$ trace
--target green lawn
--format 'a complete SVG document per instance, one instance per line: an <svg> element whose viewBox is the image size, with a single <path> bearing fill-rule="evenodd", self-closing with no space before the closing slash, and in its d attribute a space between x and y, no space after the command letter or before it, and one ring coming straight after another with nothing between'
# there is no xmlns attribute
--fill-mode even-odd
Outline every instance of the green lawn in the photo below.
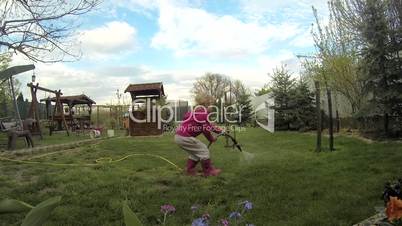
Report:
<svg viewBox="0 0 402 226"><path fill-rule="evenodd" d="M69 137L65 131L56 132L51 136L50 137L47 130L44 130L43 135L43 140L42 138L41 140L39 136L33 136L33 140L34 144L35 147L42 146L62 144L67 143L74 142L87 139L90 139L89 133L88 131L82 132L70 132L70 133ZM0 151L6 151L7 145L7 137L6 133L0 133ZM18 138L17 143L17 149L22 149L27 147L23 138ZM123 135L127 132L123 130L115 130L115 134L116 136ZM105 130L102 137L106 137L106 131Z"/></svg>
<svg viewBox="0 0 402 226"><path fill-rule="evenodd" d="M160 206L169 203L176 207L176 213L168 219L168 225L189 225L197 215L192 216L190 206L199 203L203 208L201 212L209 212L215 226L218 219L227 217L229 213L237 208L239 202L246 200L253 202L255 208L245 216L245 220L258 226L263 225L352 225L375 213L374 207L384 205L380 197L384 182L402 176L402 157L401 144L397 142L368 144L354 138L336 137L336 152L323 152L318 154L314 152L315 137L310 134L283 132L271 134L260 129L248 129L238 135L244 150L254 154L255 158L251 161L245 161L241 154L224 148L223 139L212 147L212 154L215 164L223 169L222 176L214 178L187 177L165 162L158 159L146 157L134 157L118 163L92 167L60 167L41 165L22 165L6 162L0 162L0 198L12 198L35 204L48 198L59 195L63 196L62 203L54 212L48 225L122 225L121 201L128 199L130 207L136 212L145 225L156 225L161 217ZM41 161L65 163L92 163L97 159L103 157L119 158L131 153L148 153L161 155L182 167L185 163L186 154L174 144L172 135L166 135L160 138L116 138L68 152L35 159ZM0 215L0 225L16 225L22 221L24 214Z"/></svg>
<svg viewBox="0 0 402 226"><path fill-rule="evenodd" d="M34 147L38 146L51 145L58 144L67 143L90 138L89 135L71 133L69 137L65 132L61 132L63 133L56 133L51 136L47 135L49 134L44 134L44 139L40 139L39 135L33 137ZM4 151L7 147L7 137L5 133L0 133L0 151ZM17 143L17 149L27 148L25 142L23 138L18 138Z"/></svg>

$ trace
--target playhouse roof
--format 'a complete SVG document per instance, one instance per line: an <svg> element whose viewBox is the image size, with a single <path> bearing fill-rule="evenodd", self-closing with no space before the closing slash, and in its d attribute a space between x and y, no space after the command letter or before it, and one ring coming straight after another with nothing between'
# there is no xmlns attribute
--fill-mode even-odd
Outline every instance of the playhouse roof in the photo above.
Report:
<svg viewBox="0 0 402 226"><path fill-rule="evenodd" d="M64 104L67 104L72 103L72 105L85 104L96 104L96 102L91 99L87 96L83 94L79 95L67 96L61 96L60 98L60 102ZM49 100L53 102L55 102L56 101L56 97L55 97L47 99L47 98L40 100L43 101Z"/></svg>
<svg viewBox="0 0 402 226"><path fill-rule="evenodd" d="M156 95L165 96L163 85L163 83L162 82L158 82L156 83L151 83L135 84L131 84L126 88L125 92L129 92L137 96Z"/></svg>

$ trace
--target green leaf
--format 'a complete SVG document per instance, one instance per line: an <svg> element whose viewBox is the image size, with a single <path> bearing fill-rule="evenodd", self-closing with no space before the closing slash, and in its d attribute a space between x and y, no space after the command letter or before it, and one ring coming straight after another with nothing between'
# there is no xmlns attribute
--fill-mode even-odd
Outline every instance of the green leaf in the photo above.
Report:
<svg viewBox="0 0 402 226"><path fill-rule="evenodd" d="M12 199L5 199L1 201L0 202L0 214L13 213L18 213L22 212L27 211L33 208L31 205L24 202Z"/></svg>
<svg viewBox="0 0 402 226"><path fill-rule="evenodd" d="M61 200L61 196L57 196L46 200L46 201L42 202L33 208L26 216L21 226L41 226L49 217L51 213L58 205Z"/></svg>
<svg viewBox="0 0 402 226"><path fill-rule="evenodd" d="M123 209L124 221L126 226L142 226L142 224L138 218L135 214L129 207L126 200L125 202L124 200L123 205Z"/></svg>

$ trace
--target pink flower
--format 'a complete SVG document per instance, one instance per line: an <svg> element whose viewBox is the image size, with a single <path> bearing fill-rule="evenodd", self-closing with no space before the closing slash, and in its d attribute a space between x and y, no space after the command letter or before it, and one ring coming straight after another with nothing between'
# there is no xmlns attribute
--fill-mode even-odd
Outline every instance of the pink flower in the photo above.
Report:
<svg viewBox="0 0 402 226"><path fill-rule="evenodd" d="M174 206L169 204L164 204L166 205L162 205L161 208L161 212L164 214L174 213L176 210Z"/></svg>
<svg viewBox="0 0 402 226"><path fill-rule="evenodd" d="M229 221L225 219L221 219L220 222L221 225L224 226L229 226Z"/></svg>

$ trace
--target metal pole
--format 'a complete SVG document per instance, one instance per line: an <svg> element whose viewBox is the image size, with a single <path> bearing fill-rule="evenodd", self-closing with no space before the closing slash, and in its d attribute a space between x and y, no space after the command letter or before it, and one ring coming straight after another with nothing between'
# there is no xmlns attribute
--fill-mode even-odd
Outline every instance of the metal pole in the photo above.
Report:
<svg viewBox="0 0 402 226"><path fill-rule="evenodd" d="M20 114L18 107L17 101L16 98L14 86L13 77L10 77L9 81L10 83L13 99L13 100L15 111L17 118L18 122L20 125L21 130L23 130L23 125Z"/></svg>
<svg viewBox="0 0 402 226"><path fill-rule="evenodd" d="M327 86L328 107L329 115L329 147L330 151L334 151L334 142L333 125L333 120L332 103L331 92Z"/></svg>

